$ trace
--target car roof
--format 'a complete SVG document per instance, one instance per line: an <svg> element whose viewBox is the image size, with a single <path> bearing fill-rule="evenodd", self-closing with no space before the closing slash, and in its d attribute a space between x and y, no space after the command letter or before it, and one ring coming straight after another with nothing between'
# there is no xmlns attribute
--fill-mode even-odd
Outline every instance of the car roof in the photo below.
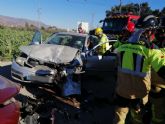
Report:
<svg viewBox="0 0 165 124"><path fill-rule="evenodd" d="M58 32L53 34L66 34L73 35L86 37L90 35L89 34L85 34L72 32Z"/></svg>

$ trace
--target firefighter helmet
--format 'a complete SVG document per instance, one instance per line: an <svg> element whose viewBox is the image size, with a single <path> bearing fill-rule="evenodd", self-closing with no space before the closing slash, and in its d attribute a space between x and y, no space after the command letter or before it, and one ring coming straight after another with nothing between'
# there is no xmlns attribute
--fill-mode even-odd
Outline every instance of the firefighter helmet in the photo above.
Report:
<svg viewBox="0 0 165 124"><path fill-rule="evenodd" d="M103 33L103 32L102 28L96 28L95 31L95 35L99 35Z"/></svg>

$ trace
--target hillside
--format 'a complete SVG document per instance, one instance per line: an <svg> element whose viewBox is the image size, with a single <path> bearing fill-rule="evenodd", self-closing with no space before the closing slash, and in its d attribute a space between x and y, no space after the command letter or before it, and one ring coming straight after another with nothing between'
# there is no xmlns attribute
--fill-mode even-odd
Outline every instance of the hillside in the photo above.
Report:
<svg viewBox="0 0 165 124"><path fill-rule="evenodd" d="M18 18L6 16L0 15L0 25L2 25L10 27L25 27L26 24L31 25L37 26L38 24L38 22L33 20L26 19L22 18ZM51 26L45 24L42 22L40 22L41 27L47 28Z"/></svg>

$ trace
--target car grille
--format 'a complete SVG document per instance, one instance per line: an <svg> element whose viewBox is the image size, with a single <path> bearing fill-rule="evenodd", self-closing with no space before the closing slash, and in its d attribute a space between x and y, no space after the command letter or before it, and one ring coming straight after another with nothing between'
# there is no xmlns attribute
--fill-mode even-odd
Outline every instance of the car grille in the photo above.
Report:
<svg viewBox="0 0 165 124"><path fill-rule="evenodd" d="M11 72L15 73L19 75L24 75L22 73L12 68L11 67Z"/></svg>
<svg viewBox="0 0 165 124"><path fill-rule="evenodd" d="M14 73L12 73L12 77L17 78L15 79L23 80L23 76L22 78L21 76Z"/></svg>
<svg viewBox="0 0 165 124"><path fill-rule="evenodd" d="M23 75L23 74L19 72L14 69L11 69L11 73L12 77L13 77L20 80L24 80Z"/></svg>
<svg viewBox="0 0 165 124"><path fill-rule="evenodd" d="M21 81L28 81L26 78L25 76L24 78L22 73L15 70L16 69L11 69L11 76L15 79Z"/></svg>

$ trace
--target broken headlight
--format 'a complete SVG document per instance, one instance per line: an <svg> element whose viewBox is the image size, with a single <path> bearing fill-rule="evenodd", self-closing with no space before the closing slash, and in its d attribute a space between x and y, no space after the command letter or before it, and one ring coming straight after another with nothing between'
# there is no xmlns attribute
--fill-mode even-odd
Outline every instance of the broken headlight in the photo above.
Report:
<svg viewBox="0 0 165 124"><path fill-rule="evenodd" d="M24 53L22 52L18 55L20 56L14 57L17 64L21 65L19 66L24 66L24 64L28 56Z"/></svg>
<svg viewBox="0 0 165 124"><path fill-rule="evenodd" d="M24 66L24 64L26 60L26 58L18 57L17 57L15 61L17 61L15 62L21 66Z"/></svg>

